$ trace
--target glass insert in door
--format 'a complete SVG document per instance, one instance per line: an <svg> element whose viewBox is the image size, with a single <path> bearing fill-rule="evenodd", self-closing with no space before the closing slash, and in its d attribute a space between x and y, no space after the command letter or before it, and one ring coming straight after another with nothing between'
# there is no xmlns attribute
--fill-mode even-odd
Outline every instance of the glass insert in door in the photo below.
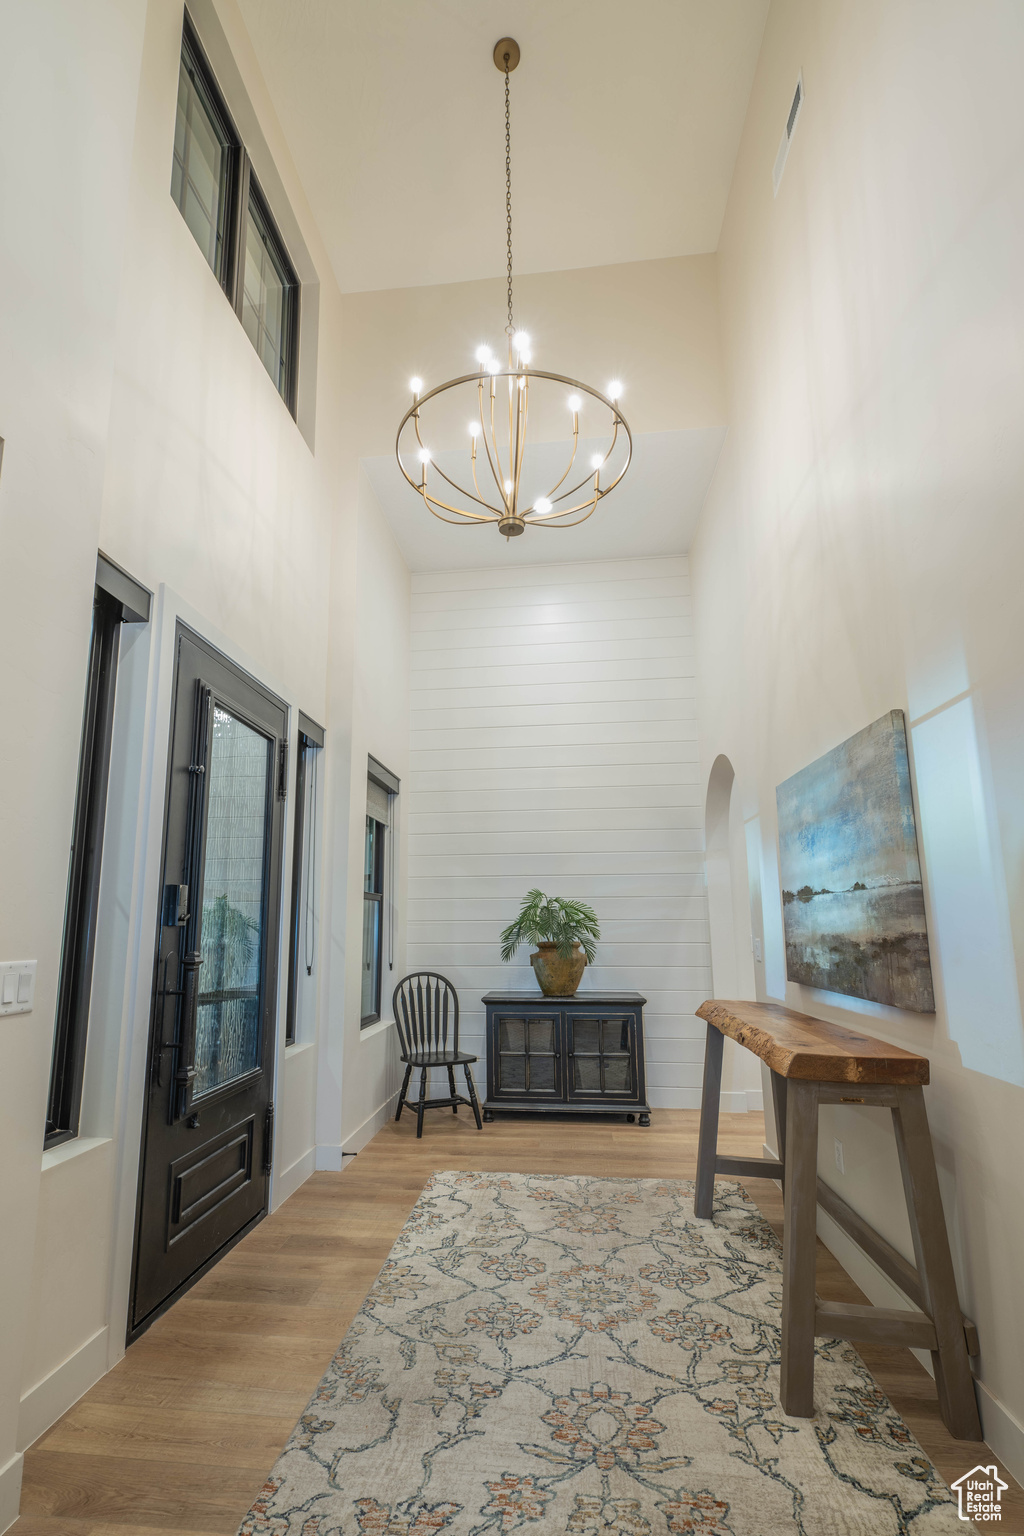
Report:
<svg viewBox="0 0 1024 1536"><path fill-rule="evenodd" d="M194 1101L259 1066L261 1000L260 995L261 960L264 938L266 862L271 780L271 741L215 704L209 767L200 949L202 954L196 1028Z"/></svg>
<svg viewBox="0 0 1024 1536"><path fill-rule="evenodd" d="M573 1036L573 1087L576 1092L590 1094L630 1094L635 1093L629 1020L621 1018L578 1018L571 1021Z"/></svg>
<svg viewBox="0 0 1024 1536"><path fill-rule="evenodd" d="M498 1023L498 1092L555 1093L557 1089L556 1066L556 1020L552 1018L529 1018L501 1016Z"/></svg>

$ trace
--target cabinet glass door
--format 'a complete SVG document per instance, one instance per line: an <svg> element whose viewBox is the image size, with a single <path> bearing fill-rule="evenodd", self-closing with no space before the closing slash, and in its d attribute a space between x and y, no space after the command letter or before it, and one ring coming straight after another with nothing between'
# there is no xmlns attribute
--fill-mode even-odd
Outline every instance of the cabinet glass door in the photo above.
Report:
<svg viewBox="0 0 1024 1536"><path fill-rule="evenodd" d="M633 1017L575 1016L567 1020L570 1073L570 1095L584 1097L636 1096L636 1085L632 1039Z"/></svg>
<svg viewBox="0 0 1024 1536"><path fill-rule="evenodd" d="M561 1093L558 1053L558 1016L503 1015L496 1018L496 1033L498 1053L495 1093L513 1096L559 1097Z"/></svg>

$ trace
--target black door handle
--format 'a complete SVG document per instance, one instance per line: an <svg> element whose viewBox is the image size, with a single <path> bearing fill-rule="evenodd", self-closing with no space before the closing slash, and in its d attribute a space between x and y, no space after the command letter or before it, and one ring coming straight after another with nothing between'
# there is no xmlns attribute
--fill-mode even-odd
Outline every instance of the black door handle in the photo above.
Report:
<svg viewBox="0 0 1024 1536"><path fill-rule="evenodd" d="M180 1119L189 1113L193 1080L196 1076L195 1055L198 997L198 972L203 963L203 957L197 950L184 955L181 964L183 974L183 999L178 1060L178 1066L174 1076L175 1086L175 1101L172 1119Z"/></svg>

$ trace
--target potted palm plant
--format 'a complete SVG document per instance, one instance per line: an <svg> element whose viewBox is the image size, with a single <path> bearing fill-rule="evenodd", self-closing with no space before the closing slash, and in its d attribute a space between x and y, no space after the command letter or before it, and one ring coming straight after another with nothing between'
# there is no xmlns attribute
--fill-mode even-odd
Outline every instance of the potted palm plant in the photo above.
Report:
<svg viewBox="0 0 1024 1536"><path fill-rule="evenodd" d="M555 897L550 899L537 888L527 893L517 917L501 934L501 959L507 963L524 942L538 945L536 950L529 958L542 992L548 996L572 997L579 986L586 963L593 962L600 933L596 912L586 903Z"/></svg>

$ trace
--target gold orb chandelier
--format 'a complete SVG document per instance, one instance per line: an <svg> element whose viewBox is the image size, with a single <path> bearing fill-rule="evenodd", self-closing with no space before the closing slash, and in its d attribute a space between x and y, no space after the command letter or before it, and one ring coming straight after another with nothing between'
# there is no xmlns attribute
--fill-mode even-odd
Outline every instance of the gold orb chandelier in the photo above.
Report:
<svg viewBox="0 0 1024 1536"><path fill-rule="evenodd" d="M458 526L492 523L508 539L532 527L575 527L586 520L624 477L632 455L632 436L619 406L621 386L613 381L604 392L569 376L532 367L529 337L514 325L513 296L510 113L509 77L520 61L520 48L513 38L503 38L495 46L492 58L505 80L507 291L506 357L502 361L485 343L476 350L477 369L424 391L422 379L411 379L412 405L403 415L396 438L396 454L401 472L435 517ZM550 430L552 411L567 410L571 416L571 443L566 445L567 465L540 495L536 464L527 462L527 426L532 388ZM443 469L430 445L431 402L449 415L461 404L468 414L469 458L463 485L448 453ZM584 412L592 448L586 472L579 479L580 419ZM441 429L444 417L439 410L435 425Z"/></svg>

